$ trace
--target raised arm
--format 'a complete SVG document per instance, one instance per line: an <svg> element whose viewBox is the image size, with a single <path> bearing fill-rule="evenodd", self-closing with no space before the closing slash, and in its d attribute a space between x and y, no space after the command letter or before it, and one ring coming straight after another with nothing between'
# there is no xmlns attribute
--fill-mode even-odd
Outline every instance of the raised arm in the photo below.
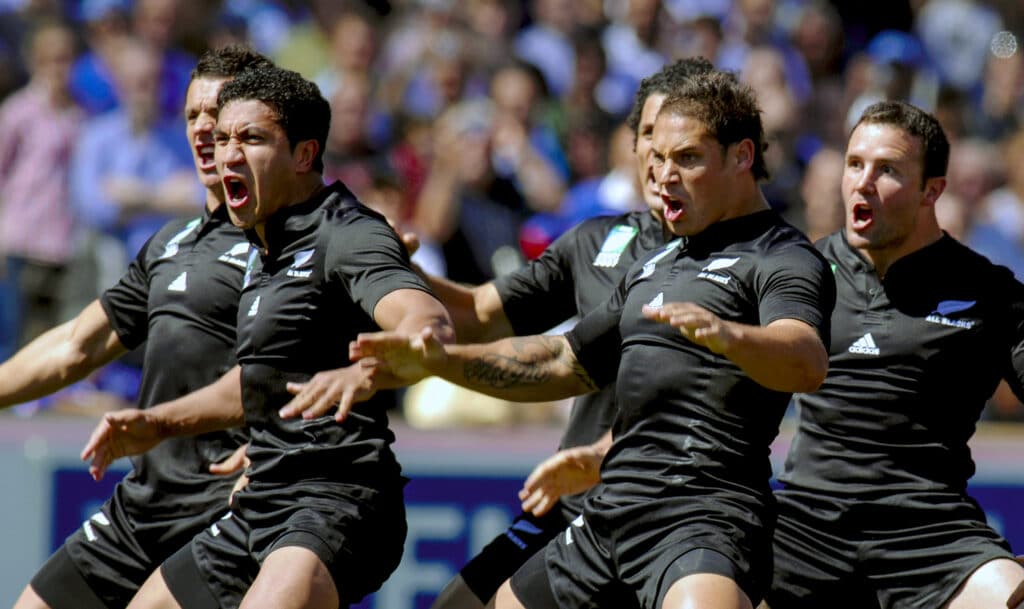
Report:
<svg viewBox="0 0 1024 609"><path fill-rule="evenodd" d="M828 367L828 354L816 330L807 323L794 319L779 319L761 327L723 320L706 309L693 303L667 303L658 309L644 307L644 317L676 327L687 339L729 359L743 370L751 379L772 390L784 392L813 392L824 381Z"/></svg>
<svg viewBox="0 0 1024 609"><path fill-rule="evenodd" d="M214 383L175 400L163 403L146 410L128 409L107 413L95 429L81 454L82 460L90 462L89 473L97 480L101 479L109 465L118 458L144 453L166 438L199 434L236 427L244 423L239 366L235 366Z"/></svg>
<svg viewBox="0 0 1024 609"><path fill-rule="evenodd" d="M485 394L509 400L530 402L558 399L595 391L597 386L578 362L567 340L562 336L536 336L509 338L487 344L443 345L427 327L419 334L411 337L393 332L362 334L350 347L350 359L374 358L392 374L407 383L413 383L427 376L436 375L454 383Z"/></svg>
<svg viewBox="0 0 1024 609"><path fill-rule="evenodd" d="M48 395L83 378L96 369L108 363L126 351L113 329L99 301L92 301L77 317L39 336L0 366L0 409Z"/></svg>

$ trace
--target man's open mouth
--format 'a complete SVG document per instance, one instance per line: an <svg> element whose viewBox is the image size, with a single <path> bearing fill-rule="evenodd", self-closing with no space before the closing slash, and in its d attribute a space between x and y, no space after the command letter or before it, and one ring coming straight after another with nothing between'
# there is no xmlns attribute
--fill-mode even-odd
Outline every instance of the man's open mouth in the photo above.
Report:
<svg viewBox="0 0 1024 609"><path fill-rule="evenodd" d="M234 176L224 176L223 181L228 205L232 208L240 208L247 204L249 200L249 187L241 178Z"/></svg>
<svg viewBox="0 0 1024 609"><path fill-rule="evenodd" d="M216 166L214 159L214 154L215 146L211 143L207 144L196 144L196 151L200 169L204 171L210 171L215 170Z"/></svg>
<svg viewBox="0 0 1024 609"><path fill-rule="evenodd" d="M662 194L661 197L664 207L664 217L669 222L674 222L679 220L684 214L684 207L682 202L667 195Z"/></svg>
<svg viewBox="0 0 1024 609"><path fill-rule="evenodd" d="M873 219L873 210L867 203L858 203L853 206L852 213L853 227L856 229L861 229L865 228L871 224Z"/></svg>

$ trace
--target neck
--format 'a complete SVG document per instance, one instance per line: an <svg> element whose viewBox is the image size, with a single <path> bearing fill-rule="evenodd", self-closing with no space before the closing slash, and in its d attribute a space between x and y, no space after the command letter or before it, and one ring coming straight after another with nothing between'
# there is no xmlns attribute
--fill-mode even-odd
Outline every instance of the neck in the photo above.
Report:
<svg viewBox="0 0 1024 609"><path fill-rule="evenodd" d="M736 218L771 209L768 203L759 187L754 182L751 189L744 189L736 204L720 219L724 220Z"/></svg>
<svg viewBox="0 0 1024 609"><path fill-rule="evenodd" d="M206 194L205 206L208 211L212 213L213 212L224 203L222 195L218 196L218 193L211 189L207 189ZM218 184L216 188L221 189L222 193L222 187Z"/></svg>
<svg viewBox="0 0 1024 609"><path fill-rule="evenodd" d="M289 202L280 205L270 216L271 219L282 210L305 202L309 200L325 186L323 182L321 174L313 172L301 177L293 192L293 196L289 197ZM267 221L254 224L253 228L265 251L269 246L266 237L266 229Z"/></svg>
<svg viewBox="0 0 1024 609"><path fill-rule="evenodd" d="M876 272L880 278L884 277L893 264L900 259L937 242L943 235L942 231L933 216L922 219L914 232L901 242L885 248L856 248L874 266Z"/></svg>

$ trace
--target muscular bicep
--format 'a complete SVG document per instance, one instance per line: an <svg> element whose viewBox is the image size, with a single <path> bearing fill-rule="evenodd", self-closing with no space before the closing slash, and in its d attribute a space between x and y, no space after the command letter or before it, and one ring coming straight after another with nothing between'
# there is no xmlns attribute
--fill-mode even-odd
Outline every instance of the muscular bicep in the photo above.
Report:
<svg viewBox="0 0 1024 609"><path fill-rule="evenodd" d="M432 294L418 289L404 288L389 292L377 302L373 314L375 322L384 330L390 330L410 334L416 333L428 326L434 328L436 336L443 342L453 342L455 337L452 322L447 310Z"/></svg>
<svg viewBox="0 0 1024 609"><path fill-rule="evenodd" d="M112 325L99 301L93 301L72 321L71 338L78 347L82 354L87 356L93 367L98 367L107 363L123 354L128 350L119 337Z"/></svg>

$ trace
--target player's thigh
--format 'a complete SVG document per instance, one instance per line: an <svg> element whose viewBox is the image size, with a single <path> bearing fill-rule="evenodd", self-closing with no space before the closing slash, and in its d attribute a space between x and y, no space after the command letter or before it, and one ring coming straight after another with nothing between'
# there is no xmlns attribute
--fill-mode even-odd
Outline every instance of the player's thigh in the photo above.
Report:
<svg viewBox="0 0 1024 609"><path fill-rule="evenodd" d="M263 561L258 575L243 599L239 609L338 609L339 598L334 579L326 566L312 550L296 546L285 546L272 551Z"/></svg>
<svg viewBox="0 0 1024 609"><path fill-rule="evenodd" d="M514 593L511 586L511 580L506 580L499 588L491 602L487 604L487 609L526 609Z"/></svg>
<svg viewBox="0 0 1024 609"><path fill-rule="evenodd" d="M665 595L660 609L753 609L753 605L747 595L734 580L721 575L710 573L698 573L689 575L675 581L669 588Z"/></svg>
<svg viewBox="0 0 1024 609"><path fill-rule="evenodd" d="M881 606L893 609L916 609L920 607L943 607L967 588L968 580L977 575L976 581L984 581L992 566L979 573L981 567L997 560L1006 561L998 563L1015 567L1009 547L1005 540L984 521L984 513L970 500L940 496L927 496L929 504L913 503L914 497L897 506L873 506L872 517L863 527L860 540L863 553L861 564L877 593ZM996 606L1004 608L1012 586Z"/></svg>
<svg viewBox="0 0 1024 609"><path fill-rule="evenodd" d="M182 609L167 585L161 572L158 568L145 581L129 604L127 609Z"/></svg>
<svg viewBox="0 0 1024 609"><path fill-rule="evenodd" d="M1024 579L1024 567L1010 559L994 559L985 563L972 573L949 601L944 605L944 609L972 609L976 607L1005 607L1010 596L1017 587Z"/></svg>
<svg viewBox="0 0 1024 609"><path fill-rule="evenodd" d="M34 591L30 585L25 587L22 593L17 600L13 609L51 609L49 605Z"/></svg>
<svg viewBox="0 0 1024 609"><path fill-rule="evenodd" d="M464 579L461 573L457 573L443 588L432 604L430 609L485 609L485 603L471 588Z"/></svg>

